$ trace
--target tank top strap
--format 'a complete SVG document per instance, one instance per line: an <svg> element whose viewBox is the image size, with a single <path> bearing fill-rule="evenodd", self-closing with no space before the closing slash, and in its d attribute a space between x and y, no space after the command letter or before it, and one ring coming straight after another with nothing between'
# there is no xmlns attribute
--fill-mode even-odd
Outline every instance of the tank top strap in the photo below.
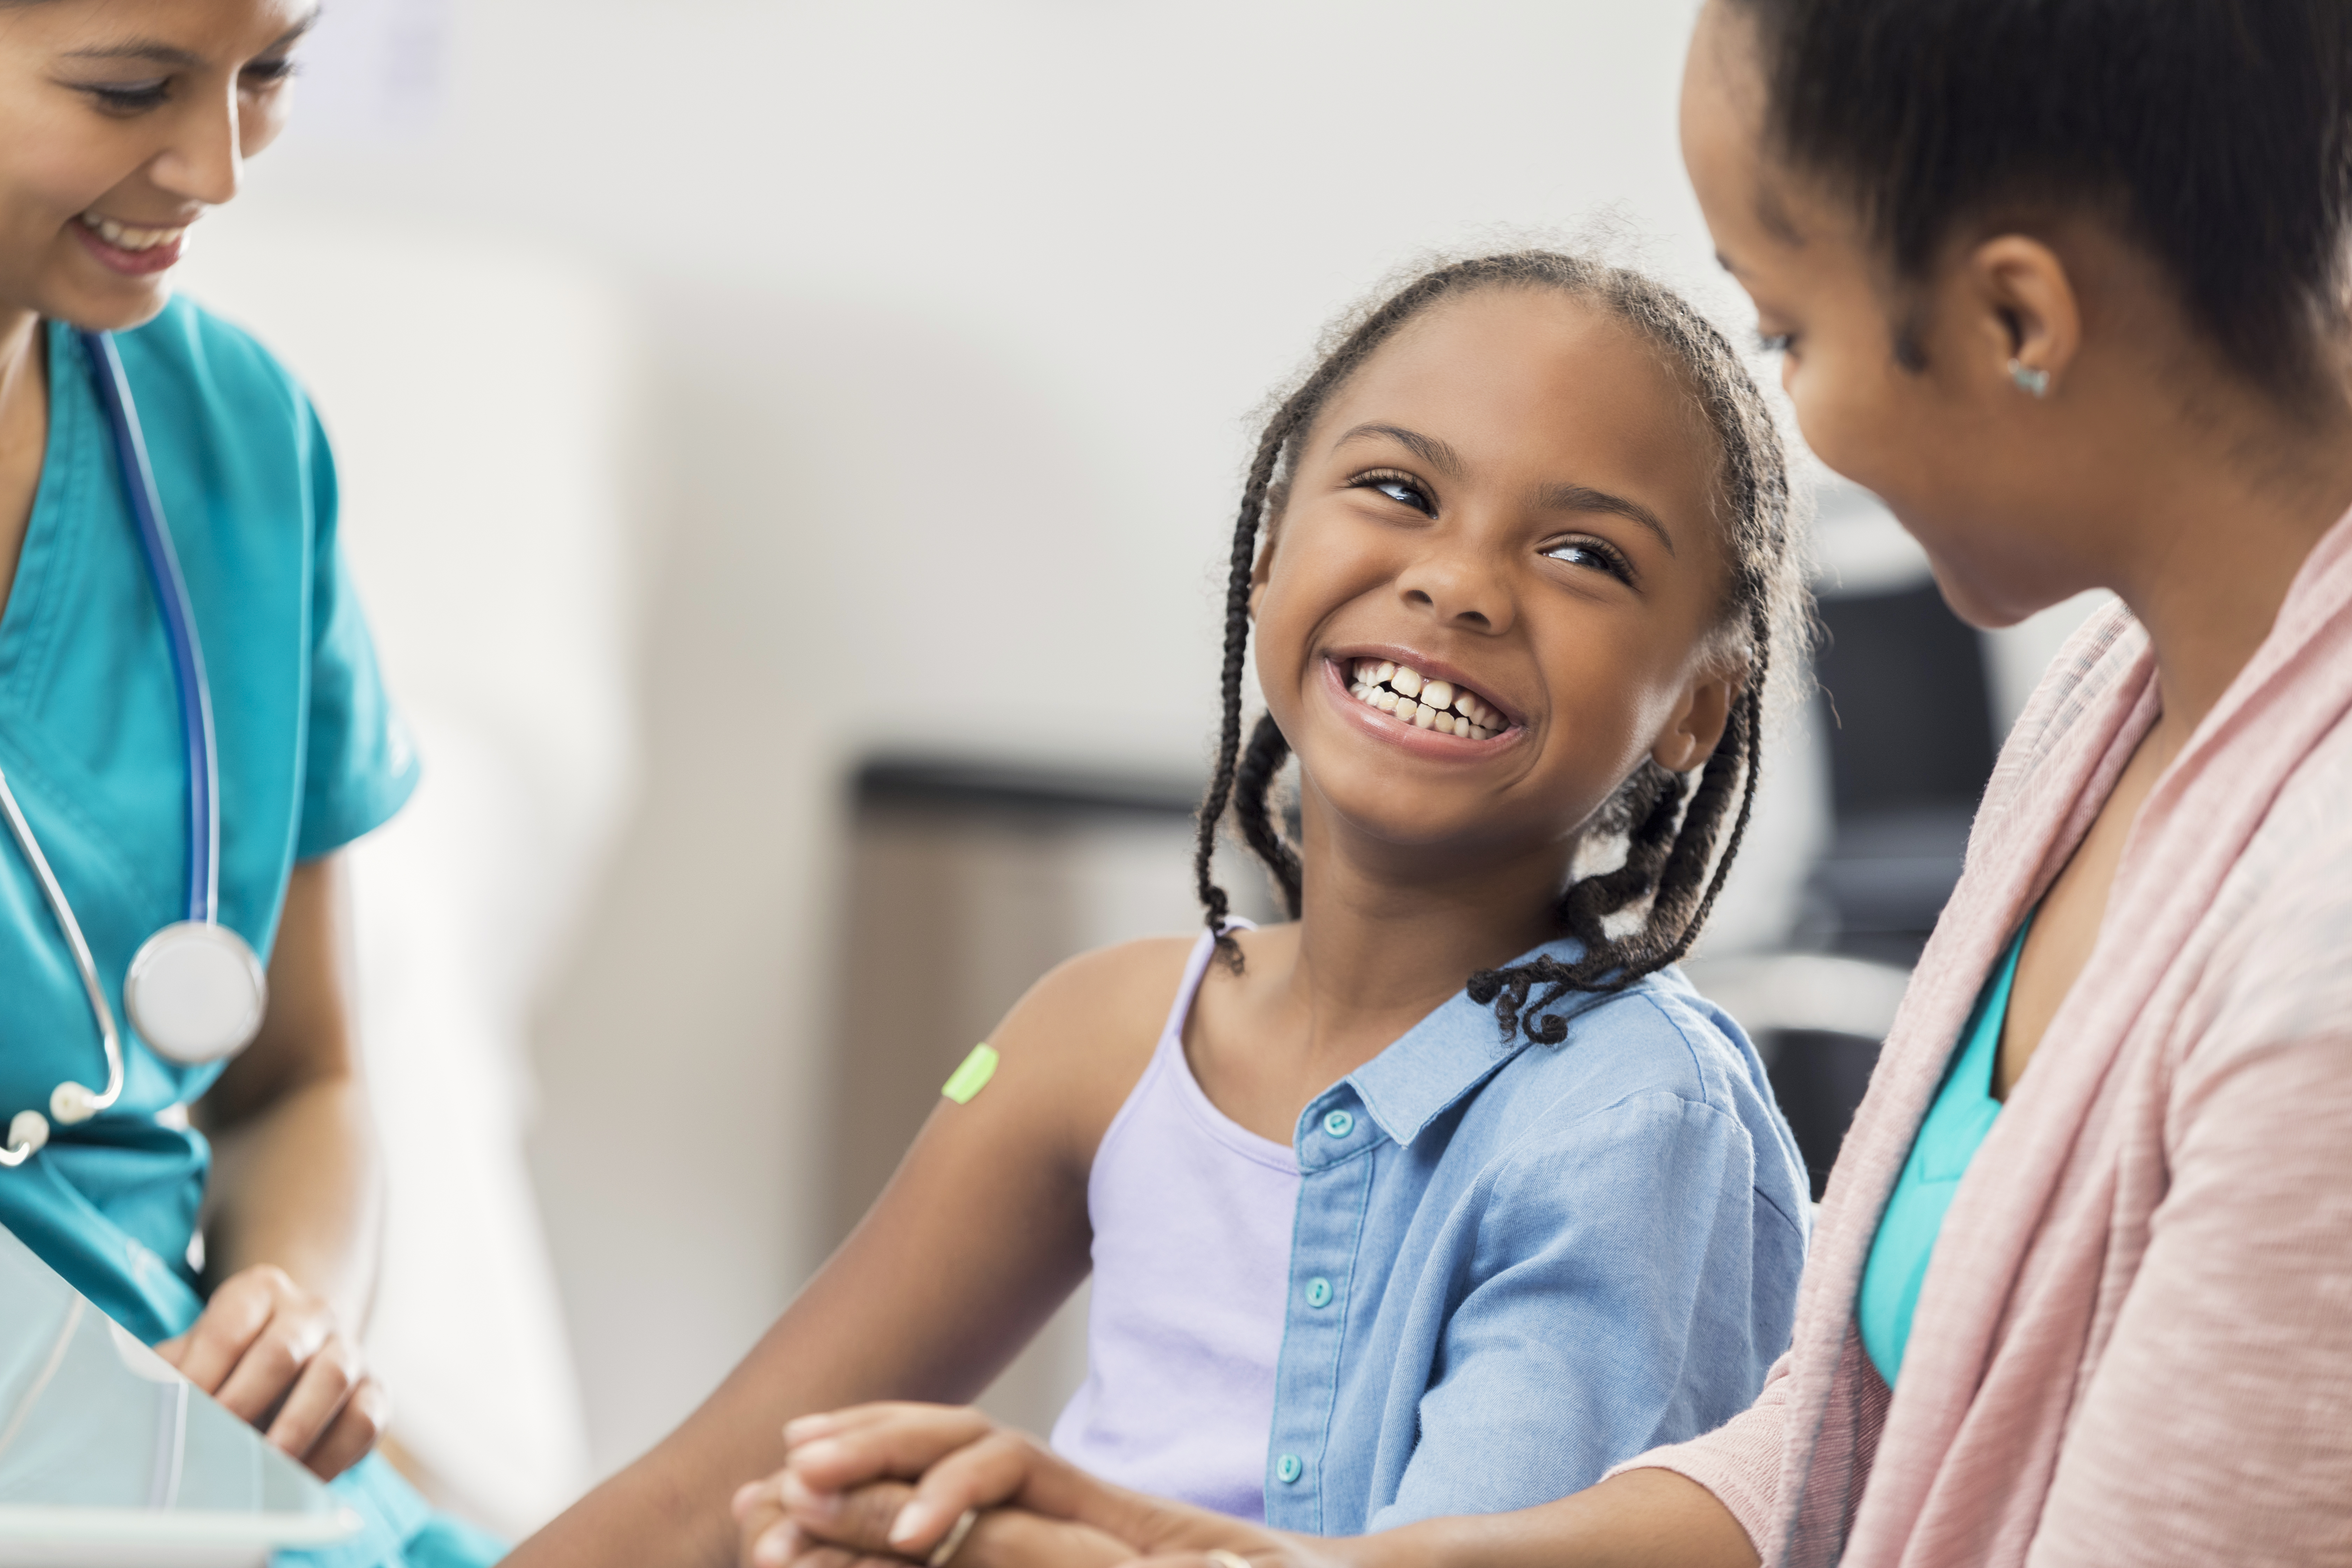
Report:
<svg viewBox="0 0 2352 1568"><path fill-rule="evenodd" d="M1155 1057L1173 1047L1181 1050L1182 1032L1195 997L1216 952L1216 933L1203 931L1195 942L1176 993L1155 1052ZM1223 931L1255 930L1255 922L1234 916L1224 922Z"/></svg>

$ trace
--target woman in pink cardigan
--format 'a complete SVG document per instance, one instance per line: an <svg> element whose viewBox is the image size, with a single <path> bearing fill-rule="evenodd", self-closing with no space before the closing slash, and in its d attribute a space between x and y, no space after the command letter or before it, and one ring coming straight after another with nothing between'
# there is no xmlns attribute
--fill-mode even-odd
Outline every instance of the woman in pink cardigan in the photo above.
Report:
<svg viewBox="0 0 2352 1568"><path fill-rule="evenodd" d="M825 1568L848 1559L827 1540L962 1568L1222 1564L2169 1564L2352 1563L2352 517L2347 254L2352 237L2352 7L2320 0L1710 0L1690 50L1682 104L1685 160L1723 263L1752 298L1809 444L1830 465L1881 496L1928 551L1948 602L1976 625L2004 626L2093 586L2120 597L2066 648L2009 741L1977 820L1964 877L1926 952L1827 1191L1791 1347L1754 1407L1700 1440L1633 1457L1590 1490L1516 1515L1432 1521L1357 1542L1282 1537L1105 1487L968 1412L878 1406L797 1425L790 1469L739 1498L748 1557Z"/></svg>

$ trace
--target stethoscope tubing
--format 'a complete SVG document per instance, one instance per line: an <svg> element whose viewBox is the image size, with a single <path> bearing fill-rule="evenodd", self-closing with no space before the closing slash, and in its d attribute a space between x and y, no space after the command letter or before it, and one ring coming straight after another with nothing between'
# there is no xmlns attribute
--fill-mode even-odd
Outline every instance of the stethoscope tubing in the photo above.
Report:
<svg viewBox="0 0 2352 1568"><path fill-rule="evenodd" d="M170 646L182 715L190 784L187 801L190 853L187 875L186 919L209 924L216 921L219 834L217 754L208 685L192 601L173 542L162 521L163 507L126 373L111 333L78 332L89 357L97 392L111 428L127 491Z"/></svg>
<svg viewBox="0 0 2352 1568"><path fill-rule="evenodd" d="M5 815L10 830L32 869L67 943L84 987L93 1018L100 1025L102 1048L108 1069L108 1084L102 1094L90 1098L89 1106L95 1110L110 1107L121 1095L124 1079L124 1058L116 1019L85 937L58 881L5 777L0 772L0 814ZM0 1147L0 1167L21 1164L31 1152Z"/></svg>

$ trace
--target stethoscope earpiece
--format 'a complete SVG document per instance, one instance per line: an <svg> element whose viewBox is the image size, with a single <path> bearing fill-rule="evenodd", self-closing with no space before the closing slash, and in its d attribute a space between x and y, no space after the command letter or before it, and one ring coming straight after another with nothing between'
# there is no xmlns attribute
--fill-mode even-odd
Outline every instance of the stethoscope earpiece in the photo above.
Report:
<svg viewBox="0 0 2352 1568"><path fill-rule="evenodd" d="M19 1164L44 1147L48 1141L50 1130L48 1121L37 1111L27 1110L17 1113L9 1124L6 1148L0 1150L0 1167L12 1167Z"/></svg>
<svg viewBox="0 0 2352 1568"><path fill-rule="evenodd" d="M100 1093L77 1082L68 1081L57 1085L50 1097L50 1121L58 1125L77 1125L92 1119L102 1107Z"/></svg>

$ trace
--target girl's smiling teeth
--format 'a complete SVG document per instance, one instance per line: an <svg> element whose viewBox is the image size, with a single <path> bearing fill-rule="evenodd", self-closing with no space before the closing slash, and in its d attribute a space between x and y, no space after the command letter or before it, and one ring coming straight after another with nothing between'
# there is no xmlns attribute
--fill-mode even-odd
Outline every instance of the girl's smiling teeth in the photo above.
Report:
<svg viewBox="0 0 2352 1568"><path fill-rule="evenodd" d="M1391 715L1400 721L1475 741L1486 741L1510 727L1506 717L1470 690L1443 680L1425 680L1415 669L1386 660L1357 659L1349 664L1350 693L1356 700Z"/></svg>
<svg viewBox="0 0 2352 1568"><path fill-rule="evenodd" d="M126 225L94 214L81 214L78 221L110 246L126 251L142 252L179 240L186 232L185 226L174 227L142 227Z"/></svg>

